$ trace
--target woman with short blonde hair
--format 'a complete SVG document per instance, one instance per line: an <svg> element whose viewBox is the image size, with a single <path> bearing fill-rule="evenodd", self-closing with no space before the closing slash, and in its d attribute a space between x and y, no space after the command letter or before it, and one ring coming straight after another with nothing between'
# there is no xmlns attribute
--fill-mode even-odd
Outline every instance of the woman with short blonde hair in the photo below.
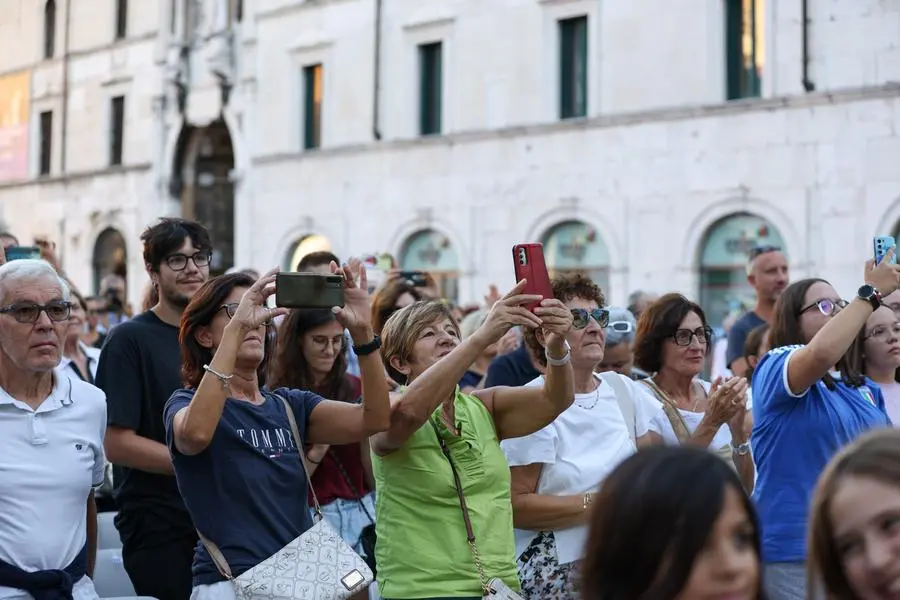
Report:
<svg viewBox="0 0 900 600"><path fill-rule="evenodd" d="M521 282L493 307L481 327L464 341L447 305L439 301L416 302L394 313L382 327L383 359L389 375L404 387L392 396L391 428L370 438L377 489L376 512L378 580L381 596L391 600L451 598L481 599L491 578L516 591L518 587L510 492L510 473L498 441L533 433L551 422L573 402L572 370L565 336L572 324L571 314L559 301L521 293L525 282ZM457 385L471 363L515 325L545 329L550 366L544 386L527 388L489 388L466 394ZM477 554L471 550L460 494L465 498L466 511ZM524 306L539 302L533 313Z"/></svg>

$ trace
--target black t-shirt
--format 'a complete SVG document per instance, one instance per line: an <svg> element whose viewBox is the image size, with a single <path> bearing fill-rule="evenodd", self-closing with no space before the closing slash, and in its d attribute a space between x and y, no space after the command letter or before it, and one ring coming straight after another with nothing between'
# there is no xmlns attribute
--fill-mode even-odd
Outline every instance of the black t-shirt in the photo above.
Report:
<svg viewBox="0 0 900 600"><path fill-rule="evenodd" d="M506 386L515 387L523 386L540 376L542 374L534 367L526 346L522 344L515 351L496 357L489 366L484 387Z"/></svg>
<svg viewBox="0 0 900 600"><path fill-rule="evenodd" d="M181 360L178 328L164 323L150 310L111 329L102 349L95 384L106 393L108 406L108 425L132 429L140 436L166 444L163 409L173 392L183 387L180 376ZM154 545L194 533L193 525L179 493L175 477L123 468L116 471L116 498L119 505L119 515L116 523L124 541L129 540L137 547Z"/></svg>

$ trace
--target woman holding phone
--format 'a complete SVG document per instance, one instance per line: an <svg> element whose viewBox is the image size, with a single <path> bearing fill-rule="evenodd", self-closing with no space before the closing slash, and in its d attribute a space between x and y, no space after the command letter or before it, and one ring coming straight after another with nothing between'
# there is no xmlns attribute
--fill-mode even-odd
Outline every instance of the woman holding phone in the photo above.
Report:
<svg viewBox="0 0 900 600"><path fill-rule="evenodd" d="M795 282L786 288L777 302L769 334L770 351L759 361L752 378L754 428L751 438L758 475L753 496L759 512L763 535L763 556L766 590L770 600L805 600L807 588L805 565L808 510L817 478L836 451L868 430L889 425L883 397L879 388L853 367L846 353L873 312L880 307L882 298L900 287L900 267L885 259L876 266L873 259L867 262L862 274L865 283L848 304L826 280L806 279Z"/></svg>

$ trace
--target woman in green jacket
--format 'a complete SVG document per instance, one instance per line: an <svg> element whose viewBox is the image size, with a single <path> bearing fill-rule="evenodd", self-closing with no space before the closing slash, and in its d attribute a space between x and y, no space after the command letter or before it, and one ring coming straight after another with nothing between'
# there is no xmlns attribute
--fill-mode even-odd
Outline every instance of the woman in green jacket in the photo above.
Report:
<svg viewBox="0 0 900 600"><path fill-rule="evenodd" d="M481 598L490 579L498 579L517 592L519 588L515 555L509 469L498 442L503 439L528 435L551 423L573 400L573 378L566 335L572 325L572 313L558 300L522 294L522 281L493 306L483 325L464 342L446 304L439 301L419 301L392 314L382 330L382 356L390 376L404 387L392 397L391 429L370 438L376 482L376 551L380 595L388 600ZM490 388L463 395L457 385L466 370L488 346L496 342L513 326L543 328L547 341L548 369L543 388ZM475 539L475 548L470 546L452 469L442 447L450 454L462 485ZM525 306L537 303L531 312Z"/></svg>

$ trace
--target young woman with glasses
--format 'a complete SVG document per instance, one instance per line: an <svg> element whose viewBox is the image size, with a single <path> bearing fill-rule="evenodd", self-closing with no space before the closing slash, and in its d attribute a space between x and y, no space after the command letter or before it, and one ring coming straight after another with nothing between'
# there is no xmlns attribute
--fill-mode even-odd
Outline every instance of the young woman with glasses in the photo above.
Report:
<svg viewBox="0 0 900 600"><path fill-rule="evenodd" d="M743 377L719 379L712 383L699 379L711 346L712 331L700 306L679 294L667 294L646 309L639 322L634 346L635 362L653 376L641 381L648 395L652 395L662 405L650 420L650 429L668 444L687 444L710 448L736 467L747 489L752 489L754 473L743 423L746 412L746 395L748 384Z"/></svg>
<svg viewBox="0 0 900 600"><path fill-rule="evenodd" d="M554 297L563 302L572 315L573 327L566 338L570 347L574 381L574 402L553 423L530 435L502 441L501 445L511 468L513 513L515 526L519 576L524 598L538 600L573 600L577 598L578 566L582 558L592 497L610 471L635 452L637 446L652 443L647 433L649 415L657 408L652 400L645 400L636 383L627 376L612 372L599 375L596 371L605 357L605 329L610 323L602 291L593 281L581 274L555 276L552 282ZM540 331L525 330L525 342L544 367L553 364L546 359L545 339ZM527 386L543 386L544 378L538 377Z"/></svg>
<svg viewBox="0 0 900 600"><path fill-rule="evenodd" d="M816 480L836 451L869 429L888 425L883 396L878 387L855 370L847 352L876 309L880 307L881 295L891 294L900 284L900 268L884 259L876 268L871 260L865 265L863 285L852 302L846 303L828 282L820 279L804 279L787 287L778 302L769 334L770 350L757 365L752 380L754 426L751 440L759 476L754 496L762 524L766 588L772 600L798 600L806 598L806 525L810 503Z"/></svg>
<svg viewBox="0 0 900 600"><path fill-rule="evenodd" d="M856 371L864 374L880 387L884 398L886 411L894 426L900 426L900 320L889 306L881 306L867 319L865 327L859 332L851 353Z"/></svg>

